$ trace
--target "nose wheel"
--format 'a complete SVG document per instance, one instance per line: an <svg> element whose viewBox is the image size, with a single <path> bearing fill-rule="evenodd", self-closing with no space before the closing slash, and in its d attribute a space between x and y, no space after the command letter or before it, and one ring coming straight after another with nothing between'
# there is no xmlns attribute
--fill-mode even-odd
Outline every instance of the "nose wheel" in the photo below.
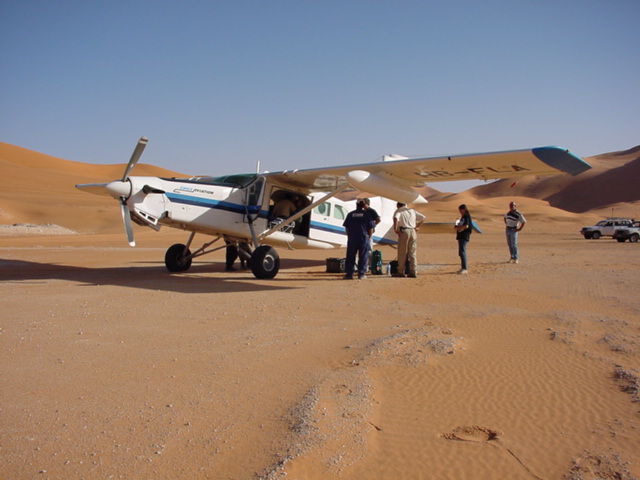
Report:
<svg viewBox="0 0 640 480"><path fill-rule="evenodd" d="M192 263L191 253L188 247L182 244L173 244L167 251L165 255L165 264L168 271L173 272L182 272L188 270Z"/></svg>

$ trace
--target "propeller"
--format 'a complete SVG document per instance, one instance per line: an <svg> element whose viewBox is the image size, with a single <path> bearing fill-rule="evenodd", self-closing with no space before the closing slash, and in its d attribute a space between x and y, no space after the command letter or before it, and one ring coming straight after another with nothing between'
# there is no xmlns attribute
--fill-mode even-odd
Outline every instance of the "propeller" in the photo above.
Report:
<svg viewBox="0 0 640 480"><path fill-rule="evenodd" d="M119 200L125 231L129 245L133 247L135 243L131 220L130 210L126 202L130 195L132 187L130 182L128 181L129 175L139 160L148 142L147 137L141 137L133 152L131 157L125 169L122 180L109 183L105 187L111 196Z"/></svg>
<svg viewBox="0 0 640 480"><path fill-rule="evenodd" d="M137 163L143 152L148 142L148 138L143 136L140 139L133 152L128 164L126 168L123 176L122 181L123 182L127 181L130 173Z"/></svg>
<svg viewBox="0 0 640 480"><path fill-rule="evenodd" d="M123 220L126 234L128 242L130 246L135 247L135 241L131 221L130 212L128 207L126 203L126 200L123 196L120 200L121 210Z"/></svg>

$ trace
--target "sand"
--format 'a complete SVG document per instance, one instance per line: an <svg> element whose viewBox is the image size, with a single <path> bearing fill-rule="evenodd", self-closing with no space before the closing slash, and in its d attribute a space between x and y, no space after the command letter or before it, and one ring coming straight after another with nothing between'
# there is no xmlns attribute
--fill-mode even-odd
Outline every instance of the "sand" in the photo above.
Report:
<svg viewBox="0 0 640 480"><path fill-rule="evenodd" d="M486 233L473 235L469 248L470 275L455 275L459 263L452 233L420 234L418 279L369 276L368 280L347 282L325 271L325 258L345 252L281 251L282 269L273 281L258 281L248 271L223 272L223 252L196 259L189 273L169 274L162 263L167 246L186 239L186 233L164 229L159 234L134 225L138 247L127 248L116 202L85 194L88 204L97 206L108 222L81 207L66 224L64 206L76 201L76 191L53 183L57 196L45 208L57 215L50 225L1 197L5 228L0 229L0 292L2 296L0 367L0 479L177 479L623 479L640 478L640 302L636 291L640 257L638 244L582 239L579 228L598 219L598 212L574 213L552 207L542 199L518 197L519 206L530 221L520 237L521 263L509 264L501 217L507 197L478 200L468 192L425 207L430 221L455 219L457 203L464 199ZM396 253L386 246L382 251L386 261ZM81 163L72 176L83 178Z"/></svg>

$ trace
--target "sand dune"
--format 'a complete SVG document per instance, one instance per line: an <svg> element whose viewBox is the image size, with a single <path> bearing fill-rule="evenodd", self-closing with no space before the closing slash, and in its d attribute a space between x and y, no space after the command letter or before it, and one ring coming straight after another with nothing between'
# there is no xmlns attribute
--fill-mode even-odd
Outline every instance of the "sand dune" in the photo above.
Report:
<svg viewBox="0 0 640 480"><path fill-rule="evenodd" d="M613 208L621 215L636 216L640 213L640 190L637 185L640 177L640 146L628 150L586 158L593 168L577 177L566 175L542 178L528 177L516 181L508 179L473 188L471 192L477 199L493 198L501 196L515 196L535 198L549 201L550 205L565 210L578 213Z"/></svg>
<svg viewBox="0 0 640 480"><path fill-rule="evenodd" d="M104 198L96 197L75 189L74 184L105 182L121 178L126 164L97 165L68 161L4 143L0 143L0 168L2 172L0 179L0 220L4 223L52 223L81 232L107 232L121 230L118 207L116 203L105 202ZM184 176L161 168L143 164L138 164L134 173L141 175L158 176Z"/></svg>
<svg viewBox="0 0 640 480"><path fill-rule="evenodd" d="M629 480L640 477L640 302L637 295L638 244L585 240L577 233L581 225L598 219L613 204L592 208L591 181L625 177L615 170L637 168L637 149L594 158L601 173L555 184L524 179L515 188L491 185L454 195L431 192L432 201L421 209L431 222L453 222L459 203L466 203L486 233L473 235L469 247L470 275L455 275L459 262L452 232L419 236L417 280L373 276L363 282L346 282L324 270L326 256L343 256L345 252L281 251L281 273L272 281L257 281L248 271L223 272L223 251L196 259L191 270L182 274L167 274L163 262L166 246L186 240L186 232L164 229L158 233L136 226L137 249L126 248L117 202L78 191L72 185L119 178L125 165L90 165L62 160L0 143L0 224L0 286L2 297L0 324L0 433L0 478L8 478L301 479L462 479ZM516 200L529 221L520 238L521 263L508 265L502 217L511 198ZM580 214L557 207L546 197L561 194L578 205ZM174 176L171 172L140 164L135 173ZM613 199L616 211L630 207L622 196ZM382 248L385 262L396 257L393 248Z"/></svg>

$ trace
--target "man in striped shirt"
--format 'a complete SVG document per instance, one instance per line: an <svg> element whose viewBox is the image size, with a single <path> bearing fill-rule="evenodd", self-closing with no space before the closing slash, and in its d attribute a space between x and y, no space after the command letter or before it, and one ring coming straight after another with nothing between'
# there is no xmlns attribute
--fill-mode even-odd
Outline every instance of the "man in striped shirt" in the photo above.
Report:
<svg viewBox="0 0 640 480"><path fill-rule="evenodd" d="M525 218L516 208L516 203L512 201L509 205L509 211L505 214L504 219L506 227L506 238L510 253L510 258L509 263L518 263L518 232L522 230L526 222Z"/></svg>

